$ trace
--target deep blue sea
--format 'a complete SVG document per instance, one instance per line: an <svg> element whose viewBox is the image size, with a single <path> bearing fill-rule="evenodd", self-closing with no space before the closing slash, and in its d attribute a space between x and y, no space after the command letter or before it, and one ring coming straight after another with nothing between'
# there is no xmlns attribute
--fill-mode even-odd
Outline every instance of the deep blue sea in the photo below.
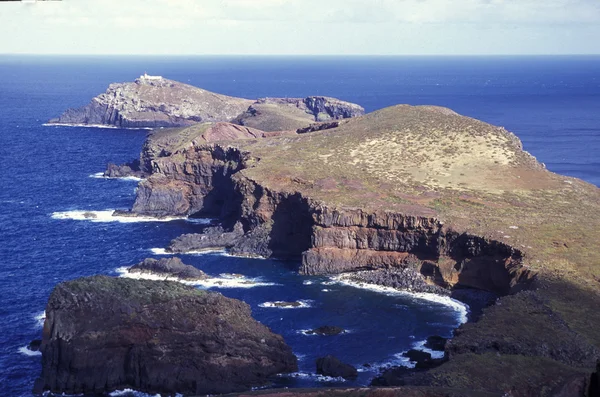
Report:
<svg viewBox="0 0 600 397"><path fill-rule="evenodd" d="M40 317L52 288L61 281L94 274L117 275L116 269L152 256L179 234L196 231L202 226L185 221L123 223L57 219L51 215L64 211L126 209L133 204L136 181L93 178L94 174L103 171L107 162L124 162L137 157L147 131L69 127L45 127L41 124L70 107L85 105L92 97L104 91L110 82L130 81L146 71L224 94L243 97L328 95L361 104L369 111L400 103L445 105L460 113L505 127L519 136L527 149L552 171L584 179L600 186L600 57L387 57L383 58L291 57L179 57L173 58L139 57L0 57L0 396L30 396L34 379L40 373L40 356L24 354L26 343L41 336ZM295 264L268 260L234 258L215 253L182 256L183 261L216 276L225 273L238 273L266 284L252 288L218 288L224 295L244 300L251 305L254 317L284 336L300 359L300 374L278 379L277 386L341 385L341 381L313 377L315 358L330 353L362 369L358 380L344 385L367 384L382 364L399 362L397 354L411 348L430 335L450 336L461 317L454 307L408 295L392 295L331 283L325 278L300 277L293 272ZM332 337L306 336L300 331L324 325L339 325L350 332ZM265 308L264 302L302 300L307 307L292 309Z"/></svg>

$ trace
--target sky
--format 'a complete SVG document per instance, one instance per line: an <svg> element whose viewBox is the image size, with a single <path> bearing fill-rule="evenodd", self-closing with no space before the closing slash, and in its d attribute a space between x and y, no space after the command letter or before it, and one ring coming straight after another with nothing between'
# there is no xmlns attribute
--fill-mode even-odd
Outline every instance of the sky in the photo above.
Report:
<svg viewBox="0 0 600 397"><path fill-rule="evenodd" d="M287 55L477 55L500 54L600 54L600 0L73 0L29 2L0 2L0 54L123 54L188 55L227 54Z"/></svg>

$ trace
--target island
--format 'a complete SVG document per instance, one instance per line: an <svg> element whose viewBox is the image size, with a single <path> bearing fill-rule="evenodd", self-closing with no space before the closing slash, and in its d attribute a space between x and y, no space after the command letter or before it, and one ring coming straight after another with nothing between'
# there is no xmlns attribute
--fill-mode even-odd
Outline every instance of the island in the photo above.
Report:
<svg viewBox="0 0 600 397"><path fill-rule="evenodd" d="M266 131L285 130L296 130L317 122L342 119L363 115L365 110L360 106L333 98L318 96L312 96L304 98L265 98L254 100L233 97L219 94L159 76L150 76L145 73L132 82L110 84L106 92L93 98L88 105L75 109L69 109L57 118L49 120L48 125L98 126L128 128L151 128L188 126L200 122L232 122Z"/></svg>
<svg viewBox="0 0 600 397"><path fill-rule="evenodd" d="M357 275L372 282L457 296L466 288L489 292L498 298L475 320L461 326L444 346L446 359L427 370L390 373L381 378L394 395L433 395L588 396L597 386L597 364L600 357L600 238L600 189L578 179L552 173L522 148L520 140L511 132L441 107L398 105L361 116L318 122L291 132L285 123L269 125L271 132L260 130L259 125L242 126L225 122L205 122L182 128L158 130L147 138L138 161L147 178L138 185L136 199L128 215L209 217L219 219L222 229L209 229L206 234L184 235L171 244L172 251L220 245L237 255L256 255L300 261L299 272L311 275ZM357 390L335 390L336 395L356 395ZM308 393L284 391L281 395Z"/></svg>

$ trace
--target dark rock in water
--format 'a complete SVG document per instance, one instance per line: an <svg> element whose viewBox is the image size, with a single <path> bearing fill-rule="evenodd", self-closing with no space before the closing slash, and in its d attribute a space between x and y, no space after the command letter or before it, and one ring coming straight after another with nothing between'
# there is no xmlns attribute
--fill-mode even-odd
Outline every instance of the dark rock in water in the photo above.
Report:
<svg viewBox="0 0 600 397"><path fill-rule="evenodd" d="M418 363L428 361L432 359L431 354L420 350L412 349L402 354L404 355L402 356L409 358L410 360Z"/></svg>
<svg viewBox="0 0 600 397"><path fill-rule="evenodd" d="M432 350L439 351L444 351L447 340L448 339L440 336L429 336L424 346Z"/></svg>
<svg viewBox="0 0 600 397"><path fill-rule="evenodd" d="M205 228L202 234L184 234L171 241L171 242L166 251L176 253L183 253L193 251L200 251L204 250L229 248L233 246L240 237L244 235L242 224L238 222L235 225L232 231L226 232L221 226L209 227Z"/></svg>
<svg viewBox="0 0 600 397"><path fill-rule="evenodd" d="M142 178L148 175L140 169L140 161L141 160L137 159L130 162L120 165L112 163L108 163L107 168L104 172L103 177L113 178L133 177Z"/></svg>
<svg viewBox="0 0 600 397"><path fill-rule="evenodd" d="M93 219L97 218L97 215L95 213L91 212L86 212L83 214L84 218L89 219Z"/></svg>
<svg viewBox="0 0 600 397"><path fill-rule="evenodd" d="M415 364L415 369L427 369L435 367L440 365L447 360L445 358L439 359L433 359L430 353L414 349L412 349L402 355L406 357L417 364Z"/></svg>
<svg viewBox="0 0 600 397"><path fill-rule="evenodd" d="M246 233L235 241L233 246L228 251L233 255L242 256L272 257L273 252L269 246L270 244L270 237L271 229L266 224L253 229Z"/></svg>
<svg viewBox="0 0 600 397"><path fill-rule="evenodd" d="M51 294L46 310L47 315L42 340L42 374L35 384L34 392L39 393L49 390L55 393L79 394L98 394L129 388L149 393L215 394L241 391L266 384L268 377L278 373L297 371L297 360L282 338L252 318L250 308L246 303L211 292L203 291L175 282L93 276L59 284Z"/></svg>
<svg viewBox="0 0 600 397"><path fill-rule="evenodd" d="M357 377L358 373L356 368L351 365L342 362L334 356L329 355L324 357L317 359L316 364L316 373L321 375L333 377L342 377L346 379L353 379Z"/></svg>
<svg viewBox="0 0 600 397"><path fill-rule="evenodd" d="M275 301L277 302L273 302L273 306L278 307L298 307L302 306L302 303L301 302L293 301L295 302Z"/></svg>
<svg viewBox="0 0 600 397"><path fill-rule="evenodd" d="M39 351L42 341L40 340L32 340L28 345L28 350L33 351Z"/></svg>
<svg viewBox="0 0 600 397"><path fill-rule="evenodd" d="M415 372L410 368L401 366L397 366L384 370L382 374L371 381L371 386L404 386L406 383L403 378Z"/></svg>
<svg viewBox="0 0 600 397"><path fill-rule="evenodd" d="M258 227L245 234L241 223L237 222L231 231L226 231L222 226L209 227L204 229L203 233L195 234L184 234L171 241L170 245L166 248L168 252L181 253L214 249L228 249L231 254L239 256L251 256L267 257L271 256L272 252L269 247L269 237L270 229L263 227Z"/></svg>
<svg viewBox="0 0 600 397"><path fill-rule="evenodd" d="M313 334L329 336L333 335L337 335L346 332L343 328L335 326L331 326L325 325L327 326L322 326L312 330L305 332L308 334Z"/></svg>
<svg viewBox="0 0 600 397"><path fill-rule="evenodd" d="M428 284L425 280L422 274L412 267L403 267L405 268L385 269L362 271L353 272L346 277L354 282L373 284L389 287L401 290L406 290L414 292L418 292L433 293L441 295L449 295L448 291L438 286Z"/></svg>
<svg viewBox="0 0 600 397"><path fill-rule="evenodd" d="M182 280L192 281L205 279L209 277L202 271L192 266L184 264L179 258L172 257L170 258L162 258L159 260L148 258L128 269L129 274L130 273L151 274L168 277L175 277Z"/></svg>

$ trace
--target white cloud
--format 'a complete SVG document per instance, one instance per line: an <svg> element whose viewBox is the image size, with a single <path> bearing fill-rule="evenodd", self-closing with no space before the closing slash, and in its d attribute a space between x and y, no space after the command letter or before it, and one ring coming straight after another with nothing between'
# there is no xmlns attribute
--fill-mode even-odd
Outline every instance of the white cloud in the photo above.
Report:
<svg viewBox="0 0 600 397"><path fill-rule="evenodd" d="M0 42L0 52L53 52L180 53L350 53L471 53L494 52L502 53L541 52L600 52L600 43L592 37L600 37L600 2L595 0L300 0L65 0L32 4L0 3L0 34L14 39Z"/></svg>

